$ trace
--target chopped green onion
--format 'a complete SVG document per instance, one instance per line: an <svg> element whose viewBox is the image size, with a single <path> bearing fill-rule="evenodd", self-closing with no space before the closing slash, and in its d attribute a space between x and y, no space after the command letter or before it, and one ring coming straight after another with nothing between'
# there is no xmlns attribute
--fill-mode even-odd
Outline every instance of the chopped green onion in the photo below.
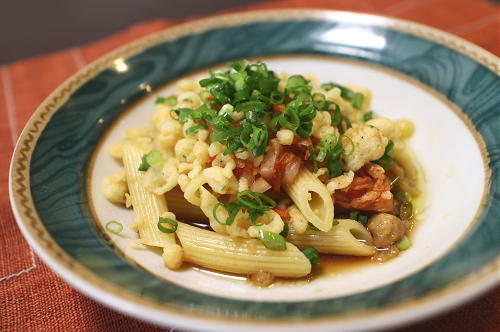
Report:
<svg viewBox="0 0 500 332"><path fill-rule="evenodd" d="M177 221L176 221L172 219L159 217L159 222L158 220L157 226L160 231L164 233L172 233L176 232L178 225Z"/></svg>
<svg viewBox="0 0 500 332"><path fill-rule="evenodd" d="M146 160L147 154L144 154L141 158L141 163L138 169L140 171L147 171L149 169L150 165Z"/></svg>
<svg viewBox="0 0 500 332"><path fill-rule="evenodd" d="M320 258L319 253L317 249L313 247L310 247L303 250L303 253L305 256L310 261L312 268L313 268L319 264L320 262Z"/></svg>
<svg viewBox="0 0 500 332"><path fill-rule="evenodd" d="M283 236L279 234L267 231L261 229L260 231L259 229L259 238L262 243L266 248L271 250L282 251L286 250L286 242Z"/></svg>
<svg viewBox="0 0 500 332"><path fill-rule="evenodd" d="M314 151L314 147L312 146L308 146L309 156L310 156L309 159L313 161L313 165L314 169L313 172L316 173L318 172L318 161L316 159Z"/></svg>
<svg viewBox="0 0 500 332"><path fill-rule="evenodd" d="M350 120L349 117L348 117L344 115L342 115L342 120L344 121L346 129L352 128L352 125Z"/></svg>
<svg viewBox="0 0 500 332"><path fill-rule="evenodd" d="M314 106L318 109L324 109L326 105L325 99L326 99L325 95L321 93L314 93L312 96L312 101Z"/></svg>
<svg viewBox="0 0 500 332"><path fill-rule="evenodd" d="M330 113L331 117L331 125L337 127L340 123L342 119L342 115L340 107L338 104L332 101L326 101L326 106L325 106L328 112Z"/></svg>
<svg viewBox="0 0 500 332"><path fill-rule="evenodd" d="M355 149L355 145L353 141L350 137L345 135L341 135L341 137L347 139L351 145L351 148L349 152L347 153L342 152L343 155L347 157L352 155L354 153Z"/></svg>
<svg viewBox="0 0 500 332"><path fill-rule="evenodd" d="M410 220L413 214L413 206L411 202L405 201L407 202L401 202L399 208L399 215L402 220Z"/></svg>
<svg viewBox="0 0 500 332"><path fill-rule="evenodd" d="M363 121L367 122L368 121L372 119L373 119L373 112L371 111L368 112L363 115Z"/></svg>
<svg viewBox="0 0 500 332"><path fill-rule="evenodd" d="M240 207L233 202L225 205L224 204L219 202L215 205L214 206L212 212L214 217L218 223L229 226L233 224L235 218L240 209ZM229 215L225 222L220 221L216 213L217 209L221 206L226 209L229 213Z"/></svg>
<svg viewBox="0 0 500 332"><path fill-rule="evenodd" d="M362 106L364 98L364 95L360 93L354 91L348 88L338 84L334 83L326 83L321 85L321 89L322 88L326 91L328 91L336 87L340 89L341 93L341 97L349 101L351 101L353 107L359 110Z"/></svg>
<svg viewBox="0 0 500 332"><path fill-rule="evenodd" d="M240 209L244 209L248 210L249 217L252 224L256 225L257 218L265 214L265 212L275 207L276 206L276 202L264 194L255 192L249 190L245 190L238 193L235 201L226 204L220 203L215 205L212 212L214 217L220 224L227 225L231 225ZM229 216L225 222L220 221L216 213L220 205L229 212Z"/></svg>
<svg viewBox="0 0 500 332"><path fill-rule="evenodd" d="M177 98L174 94L173 96L166 97L157 97L155 101L155 104L166 104L170 106L175 106L177 103Z"/></svg>
<svg viewBox="0 0 500 332"><path fill-rule="evenodd" d="M195 133L201 129L207 129L207 126L204 124L197 124L199 125L195 125L186 129L185 132L186 134L190 134Z"/></svg>
<svg viewBox="0 0 500 332"><path fill-rule="evenodd" d="M369 218L365 215L359 215L357 221L361 223L364 226L366 226L368 219Z"/></svg>
<svg viewBox="0 0 500 332"><path fill-rule="evenodd" d="M342 170L340 162L338 160L334 160L327 163L326 166L329 172L329 177L332 178L339 176L342 174Z"/></svg>
<svg viewBox="0 0 500 332"><path fill-rule="evenodd" d="M332 225L333 226L339 225L341 223L337 220L333 220Z"/></svg>
<svg viewBox="0 0 500 332"><path fill-rule="evenodd" d="M219 115L223 115L225 113L230 113L234 111L234 106L233 106L230 104L224 104L221 108L218 113Z"/></svg>
<svg viewBox="0 0 500 332"><path fill-rule="evenodd" d="M385 148L384 155L379 159L371 162L381 166L386 170L392 167L394 162L393 158L394 154L393 147L394 149L394 141L390 140Z"/></svg>
<svg viewBox="0 0 500 332"><path fill-rule="evenodd" d="M160 151L156 150L151 150L146 156L146 162L152 167L157 167L162 165L164 161L163 155Z"/></svg>
<svg viewBox="0 0 500 332"><path fill-rule="evenodd" d="M265 111L267 107L266 106L263 102L259 101L249 101L237 105L234 109L237 112L246 112L244 113L251 112L252 115L253 114Z"/></svg>
<svg viewBox="0 0 500 332"><path fill-rule="evenodd" d="M302 75L293 75L288 78L286 88L287 95L288 94L294 97L302 93L304 93L308 94L312 91L312 86L309 85L309 81L305 79Z"/></svg>
<svg viewBox="0 0 500 332"><path fill-rule="evenodd" d="M299 116L295 110L291 108L287 108L279 117L278 121L281 126L285 128L290 130L295 131L297 130L300 124L300 121Z"/></svg>
<svg viewBox="0 0 500 332"><path fill-rule="evenodd" d="M284 223L284 226L282 232L281 231L280 235L285 238L288 236L289 232L289 227L288 223Z"/></svg>
<svg viewBox="0 0 500 332"><path fill-rule="evenodd" d="M400 241L396 243L396 247L400 250L406 250L410 248L411 247L411 243L410 239L407 236L403 236Z"/></svg>
<svg viewBox="0 0 500 332"><path fill-rule="evenodd" d="M272 91L270 95L271 102L274 104L282 104L284 101L284 95L282 92L278 91Z"/></svg>
<svg viewBox="0 0 500 332"><path fill-rule="evenodd" d="M361 212L357 211L354 211L350 212L348 220L349 219L354 220L359 222L364 226L366 226L368 219L369 218L365 215L359 213Z"/></svg>
<svg viewBox="0 0 500 332"><path fill-rule="evenodd" d="M166 98L162 97L157 97L155 101L155 104L161 104L165 103Z"/></svg>
<svg viewBox="0 0 500 332"><path fill-rule="evenodd" d="M361 109L363 103L364 97L364 95L360 93L354 93L352 100L352 104L355 109Z"/></svg>
<svg viewBox="0 0 500 332"><path fill-rule="evenodd" d="M168 105L173 106L177 105L177 98L174 94L173 96L170 96L165 99L164 102L165 103Z"/></svg>
<svg viewBox="0 0 500 332"><path fill-rule="evenodd" d="M400 202L406 202L410 201L410 194L405 191L397 191L395 195L396 200L398 200Z"/></svg>
<svg viewBox="0 0 500 332"><path fill-rule="evenodd" d="M113 220L106 223L105 228L107 231L116 235L120 234L123 230L123 226L120 222Z"/></svg>

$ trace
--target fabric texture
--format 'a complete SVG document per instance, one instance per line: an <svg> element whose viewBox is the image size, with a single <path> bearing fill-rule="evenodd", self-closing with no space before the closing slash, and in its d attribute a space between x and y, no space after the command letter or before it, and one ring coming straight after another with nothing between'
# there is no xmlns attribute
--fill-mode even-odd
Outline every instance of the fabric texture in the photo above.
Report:
<svg viewBox="0 0 500 332"><path fill-rule="evenodd" d="M86 64L128 42L179 23L181 21L156 20L135 25L121 32L90 44L29 59L22 60L0 68L0 128L1 143L0 150L0 331L181 331L177 329L160 328L131 318L107 308L82 295L53 273L33 252L23 238L14 220L8 198L8 171L10 159L16 140L24 125L35 109L59 84ZM453 33L478 45L495 54L500 55L499 22L499 7L494 1L478 0L474 1L458 0L374 0L370 1L334 0L300 0L280 1L271 0L256 3L244 9L309 8L320 8L356 11L395 17L422 23ZM397 329L396 331L500 331L500 287L485 295L452 311L419 323Z"/></svg>

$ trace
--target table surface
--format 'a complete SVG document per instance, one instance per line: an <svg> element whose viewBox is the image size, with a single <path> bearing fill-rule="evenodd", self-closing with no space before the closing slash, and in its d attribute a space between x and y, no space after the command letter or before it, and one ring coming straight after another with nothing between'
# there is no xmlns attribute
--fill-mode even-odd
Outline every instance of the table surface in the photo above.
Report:
<svg viewBox="0 0 500 332"><path fill-rule="evenodd" d="M231 0L206 1L186 0L179 2L152 0L141 2L131 0L83 1L78 4L68 1L37 1L19 0L15 2L2 3L0 13L0 62L8 65L0 66L0 115L4 121L0 121L0 134L3 138L0 147L0 304L1 313L0 331L166 331L170 331L128 317L105 307L83 296L50 271L25 242L17 227L9 206L7 180L9 163L16 139L27 120L42 100L65 79L89 62L127 42L175 24L189 17L212 14L221 11L247 9L293 8L305 7L358 11L397 17L423 23L453 33L471 41L497 55L500 53L499 20L497 1L475 0L374 0L370 1L334 0L288 0L253 1ZM397 329L403 331L500 331L500 287L475 300L449 312L425 321Z"/></svg>

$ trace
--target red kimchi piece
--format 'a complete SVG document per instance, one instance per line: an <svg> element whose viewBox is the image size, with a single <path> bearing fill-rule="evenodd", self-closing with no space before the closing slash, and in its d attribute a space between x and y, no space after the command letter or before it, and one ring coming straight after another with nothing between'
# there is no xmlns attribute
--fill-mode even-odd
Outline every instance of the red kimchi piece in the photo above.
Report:
<svg viewBox="0 0 500 332"><path fill-rule="evenodd" d="M381 166L373 164L368 164L356 173L352 182L349 186L343 189L336 190L334 194L335 204L344 208L355 210L371 211L376 212L392 212L394 207L394 201L392 193L390 191L390 185L388 177L385 175L385 171Z"/></svg>

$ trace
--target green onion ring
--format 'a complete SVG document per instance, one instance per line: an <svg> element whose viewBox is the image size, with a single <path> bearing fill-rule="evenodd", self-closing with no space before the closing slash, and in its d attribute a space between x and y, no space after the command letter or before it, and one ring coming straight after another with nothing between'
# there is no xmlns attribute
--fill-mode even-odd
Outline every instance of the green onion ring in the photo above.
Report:
<svg viewBox="0 0 500 332"><path fill-rule="evenodd" d="M116 235L120 234L123 230L124 227L123 226L120 222L113 220L106 223L105 228L107 231Z"/></svg>
<svg viewBox="0 0 500 332"><path fill-rule="evenodd" d="M162 232L168 234L176 232L178 225L177 221L176 221L172 219L159 217L159 220L157 224L158 229ZM170 227L166 227L162 225L164 224L166 224L170 225Z"/></svg>

